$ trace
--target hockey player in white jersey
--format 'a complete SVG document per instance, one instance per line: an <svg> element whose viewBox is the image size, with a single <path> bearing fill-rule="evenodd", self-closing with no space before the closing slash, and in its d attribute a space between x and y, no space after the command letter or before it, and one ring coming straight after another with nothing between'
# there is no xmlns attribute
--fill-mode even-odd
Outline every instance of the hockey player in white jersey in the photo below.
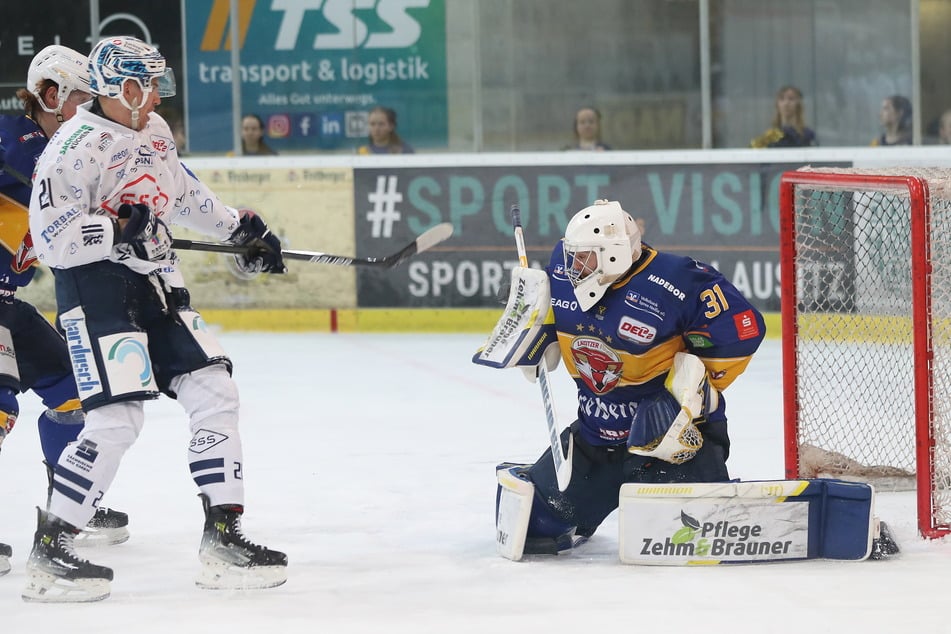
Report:
<svg viewBox="0 0 951 634"><path fill-rule="evenodd" d="M38 259L54 271L59 326L65 333L86 422L83 432L62 454L54 470L53 493L48 512L40 510L23 599L37 601L95 601L109 596L112 570L77 557L72 538L86 524L112 482L124 453L135 441L144 423L144 401L165 394L178 400L188 415L191 432L187 463L200 493L206 519L198 554L202 565L198 586L216 588L257 588L277 586L286 580L287 555L250 542L242 534L240 520L243 509L243 460L238 424L238 392L230 374L231 362L192 307L171 242L169 225L180 224L217 239L248 247L238 263L250 272L284 273L280 242L259 216L226 206L180 162L172 133L164 120L154 112L162 96L174 95L174 81L159 50L133 37L116 37L99 42L90 55L91 101L57 132L37 164L30 207L30 226Z"/></svg>
<svg viewBox="0 0 951 634"><path fill-rule="evenodd" d="M33 57L27 73L25 86L15 92L24 107L20 115L0 115L0 202L4 216L0 224L0 349L4 349L6 362L0 364L0 446L18 418L20 394L31 390L47 407L37 418L37 429L47 472L50 496L52 491L52 469L66 445L75 440L82 428L84 419L65 341L32 304L17 297L18 290L29 285L37 273L31 235L25 230L32 186L29 178L49 139L62 123L74 115L79 105L90 100L88 58L75 50L55 44L44 48ZM90 522L77 537L77 542L86 545L119 544L129 539L127 514L100 504ZM0 575L9 570L10 547L0 543Z"/></svg>

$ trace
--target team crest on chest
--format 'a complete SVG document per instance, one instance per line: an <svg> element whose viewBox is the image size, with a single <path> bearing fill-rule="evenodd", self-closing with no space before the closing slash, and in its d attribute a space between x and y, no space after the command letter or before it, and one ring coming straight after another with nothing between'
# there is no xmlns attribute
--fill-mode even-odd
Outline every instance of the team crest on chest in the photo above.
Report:
<svg viewBox="0 0 951 634"><path fill-rule="evenodd" d="M612 390L617 384L621 376L623 364L617 352L598 339L587 337L577 337L572 341L571 352L573 360L581 378L588 387L597 394L604 394Z"/></svg>

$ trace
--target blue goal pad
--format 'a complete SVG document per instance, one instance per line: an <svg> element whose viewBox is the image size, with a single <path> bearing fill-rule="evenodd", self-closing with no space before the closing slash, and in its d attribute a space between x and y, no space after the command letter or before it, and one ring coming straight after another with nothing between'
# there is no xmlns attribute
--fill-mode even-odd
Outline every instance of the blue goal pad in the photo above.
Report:
<svg viewBox="0 0 951 634"><path fill-rule="evenodd" d="M858 561L867 559L871 552L877 521L873 514L874 489L868 484L829 479L714 483L626 484L621 487L619 499L619 550L622 563L654 565L700 565L789 561L819 558Z"/></svg>

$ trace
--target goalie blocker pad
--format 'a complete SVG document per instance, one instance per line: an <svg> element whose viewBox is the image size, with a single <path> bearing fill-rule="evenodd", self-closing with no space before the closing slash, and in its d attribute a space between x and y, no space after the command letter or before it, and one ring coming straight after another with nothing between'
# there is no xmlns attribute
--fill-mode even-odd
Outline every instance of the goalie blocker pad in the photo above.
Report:
<svg viewBox="0 0 951 634"><path fill-rule="evenodd" d="M544 361L548 370L554 370L560 357L551 304L550 288L547 273L542 270L516 266L511 273L511 287L505 309L485 343L472 358L473 363L496 368L534 367Z"/></svg>
<svg viewBox="0 0 951 634"><path fill-rule="evenodd" d="M622 563L656 565L698 565L784 561L819 558L860 561L869 557L878 524L873 515L874 489L867 484L828 479L813 480L651 484L629 483L622 485L619 498L619 550Z"/></svg>

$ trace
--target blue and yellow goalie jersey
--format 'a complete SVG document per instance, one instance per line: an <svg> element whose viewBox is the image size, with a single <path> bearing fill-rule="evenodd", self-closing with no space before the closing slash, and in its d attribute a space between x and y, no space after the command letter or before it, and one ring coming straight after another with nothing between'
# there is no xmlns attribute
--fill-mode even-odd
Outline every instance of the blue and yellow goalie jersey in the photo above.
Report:
<svg viewBox="0 0 951 634"><path fill-rule="evenodd" d="M577 384L582 438L594 445L620 444L626 442L639 400L664 388L664 380L677 352L686 351L699 357L706 366L712 385L722 391L744 371L766 333L763 317L719 271L692 258L663 253L644 244L642 256L628 274L616 281L597 304L585 313L578 307L571 283L566 275L563 250L560 242L553 252L548 272L558 339L565 366ZM721 397L717 410L708 413L707 420L725 420L724 401Z"/></svg>

